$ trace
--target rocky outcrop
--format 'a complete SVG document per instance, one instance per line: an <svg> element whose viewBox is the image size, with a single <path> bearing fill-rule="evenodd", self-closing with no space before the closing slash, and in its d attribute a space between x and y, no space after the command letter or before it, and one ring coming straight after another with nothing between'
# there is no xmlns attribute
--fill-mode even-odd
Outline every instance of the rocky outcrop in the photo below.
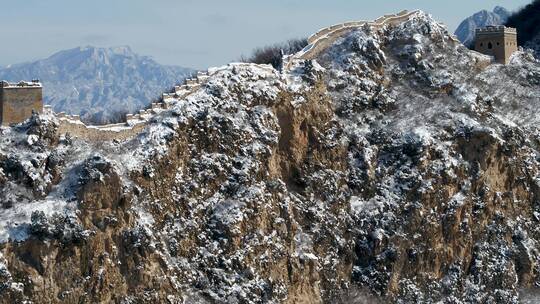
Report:
<svg viewBox="0 0 540 304"><path fill-rule="evenodd" d="M253 64L233 64L214 70L202 85L191 94L171 100L171 107L152 116L142 132L129 139L95 142L59 134L56 116L41 115L23 125L1 129L0 199L12 201L0 209L0 302L30 301L41 303L312 303L389 302L514 303L530 298L530 288L538 283L538 136L536 108L540 98L540 64L527 52L517 52L510 65L489 65L489 58L471 51L453 39L444 27L422 12L414 12L399 22L374 26L366 25L340 33L309 58L291 56L284 72Z"/></svg>

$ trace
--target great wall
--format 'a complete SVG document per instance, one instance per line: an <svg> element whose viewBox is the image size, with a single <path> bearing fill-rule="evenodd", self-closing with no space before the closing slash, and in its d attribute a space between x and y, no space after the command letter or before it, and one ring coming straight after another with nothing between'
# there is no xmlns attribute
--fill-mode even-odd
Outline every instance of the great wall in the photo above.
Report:
<svg viewBox="0 0 540 304"><path fill-rule="evenodd" d="M183 99L193 93L203 85L208 79L211 76L220 70L220 68L213 68L205 72L198 72L197 77L186 79L184 84L179 86L174 86L174 92L170 93L164 93L160 102L152 103L150 108L135 114L127 114L125 123L95 126L88 126L83 123L78 115L68 115L64 113L53 113L49 107L45 109L57 117L60 123L59 130L60 134L67 134L92 141L125 140L135 136L143 131L152 116L160 112L170 108L173 102ZM308 45L302 51L284 58L283 71L287 72L291 70L293 62L300 60L306 60L315 58L320 52L328 47L338 39L347 33L357 28L364 26L370 26L379 29L387 25L395 25L406 20L419 11L412 11L410 12L405 10L397 14L387 15L381 17L373 21L361 21L347 22L331 26L320 30L308 38ZM264 65L260 65L262 68L275 70L270 66ZM233 63L228 65L250 65L243 63ZM454 41L459 42L456 38L451 37Z"/></svg>
<svg viewBox="0 0 540 304"><path fill-rule="evenodd" d="M308 45L301 51L288 57L285 64L286 69L290 70L291 66L295 60L307 60L316 58L319 53L327 48L334 42L345 34L354 30L360 27L367 26L372 27L376 29L380 29L387 25L396 25L406 20L419 12L418 10L410 11L404 10L396 14L385 15L373 21L354 21L337 24L320 30L308 38ZM460 42L457 38L450 34L451 39L456 42Z"/></svg>
<svg viewBox="0 0 540 304"><path fill-rule="evenodd" d="M159 102L152 103L149 109L140 111L135 114L127 114L125 123L102 125L87 125L83 123L78 115L68 115L64 113L56 113L48 106L44 106L44 111L56 117L59 122L59 134L66 134L91 141L125 140L135 136L143 131L152 116L170 108L172 104L194 93L207 82L208 78L221 70L233 66L249 66L249 63L232 63L224 67L218 68L212 68L205 72L198 72L196 76L185 80L183 85L175 86L173 92L163 94ZM284 56L282 72L286 74L293 70L295 62L314 59L324 50L330 46L341 37L350 32L361 27L370 27L374 29L381 29L388 25L394 26L408 19L421 11L409 11L405 10L395 14L385 15L373 21L360 21L346 22L323 28L308 38L308 45L300 51L292 55ZM491 62L488 57L478 57L478 66L488 66ZM257 65L263 69L267 69L272 72L277 72L271 65ZM448 35L453 42L460 43L455 36Z"/></svg>
<svg viewBox="0 0 540 304"><path fill-rule="evenodd" d="M209 77L209 72L198 72L197 77L186 79L184 84L179 86L174 86L174 92L170 93L163 93L161 101L152 103L149 109L141 110L135 114L127 114L125 123L102 125L85 125L78 115L70 115L63 113L53 113L50 107L46 106L45 111L56 116L59 122L59 133L81 138L91 141L125 140L135 136L141 132L146 126L151 117L162 111L170 108L173 101L184 98L196 91Z"/></svg>

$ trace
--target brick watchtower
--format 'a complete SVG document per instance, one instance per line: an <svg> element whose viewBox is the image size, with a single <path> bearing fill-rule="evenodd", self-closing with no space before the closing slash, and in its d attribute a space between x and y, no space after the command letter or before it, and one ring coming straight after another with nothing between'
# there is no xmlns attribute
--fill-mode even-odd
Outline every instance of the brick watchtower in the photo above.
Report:
<svg viewBox="0 0 540 304"><path fill-rule="evenodd" d="M16 84L12 84L5 81L0 81L0 125L4 126L16 123L19 123L31 117L33 111L41 113L43 109L42 86L38 79L31 82L26 82L22 81Z"/></svg>
<svg viewBox="0 0 540 304"><path fill-rule="evenodd" d="M510 28L503 26L488 26L488 27L476 29L476 33L475 50L486 55L494 56L496 61L503 64L508 64L512 54L517 51L517 32L515 28Z"/></svg>

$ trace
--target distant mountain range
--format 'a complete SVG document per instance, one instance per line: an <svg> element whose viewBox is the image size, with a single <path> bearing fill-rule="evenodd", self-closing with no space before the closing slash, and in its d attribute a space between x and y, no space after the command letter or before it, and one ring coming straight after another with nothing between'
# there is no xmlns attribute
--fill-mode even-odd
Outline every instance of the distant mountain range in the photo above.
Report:
<svg viewBox="0 0 540 304"><path fill-rule="evenodd" d="M455 32L455 34L460 41L469 48L473 46L474 41L475 37L475 29L491 25L501 25L505 24L511 14L508 10L502 7L497 6L492 12L485 10L478 12L464 20L459 26Z"/></svg>
<svg viewBox="0 0 540 304"><path fill-rule="evenodd" d="M194 70L182 67L161 65L149 57L139 55L133 52L130 47L99 48L88 46L61 51L45 59L32 62L0 67L0 80L17 81L39 78L44 85L44 102L51 105L56 112L64 111L71 114L80 114L83 120L104 123L113 121L122 113L135 111L147 105L165 91L191 74Z"/></svg>

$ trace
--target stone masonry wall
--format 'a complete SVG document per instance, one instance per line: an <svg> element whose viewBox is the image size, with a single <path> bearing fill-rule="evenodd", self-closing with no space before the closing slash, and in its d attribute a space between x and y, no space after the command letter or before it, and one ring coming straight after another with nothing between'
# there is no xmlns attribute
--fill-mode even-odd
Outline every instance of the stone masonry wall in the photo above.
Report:
<svg viewBox="0 0 540 304"><path fill-rule="evenodd" d="M483 54L495 57L495 59L498 63L507 64L509 63L511 55L517 51L517 35L515 30L511 31L507 28L501 27L503 28L499 28L476 30L475 50Z"/></svg>
<svg viewBox="0 0 540 304"><path fill-rule="evenodd" d="M83 123L76 121L64 119L60 119L59 130L57 131L61 134L68 134L71 136L87 140L92 142L117 140L121 141L129 139L134 137L141 132L146 127L146 123L140 123L132 126L128 126L106 129L84 125Z"/></svg>
<svg viewBox="0 0 540 304"><path fill-rule="evenodd" d="M397 14L387 15L381 17L373 21L361 21L347 22L331 26L320 30L308 38L309 45L303 50L289 57L286 64L286 69L290 69L292 64L296 60L314 59L321 51L325 49L335 41L347 33L355 29L365 25L372 26L376 28L381 28L386 25L392 25L397 24L407 19L419 11L411 11L411 12L404 10ZM457 38L452 37L456 42Z"/></svg>
<svg viewBox="0 0 540 304"><path fill-rule="evenodd" d="M160 102L152 103L150 108L146 110L140 110L138 113L126 115L126 123L94 126L88 126L83 123L78 115L68 115L64 113L53 113L50 107L46 105L46 111L48 111L58 118L59 122L59 134L68 134L71 136L94 142L118 140L120 141L127 140L136 136L144 130L152 116L170 107L172 103L186 97L196 91L209 77L207 72L199 72L196 78L186 79L184 85L174 87L174 92L168 93L164 93Z"/></svg>
<svg viewBox="0 0 540 304"><path fill-rule="evenodd" d="M31 117L33 111L42 112L43 108L42 87L0 87L0 105L1 109L0 116L1 125L7 125L15 123L19 123Z"/></svg>

